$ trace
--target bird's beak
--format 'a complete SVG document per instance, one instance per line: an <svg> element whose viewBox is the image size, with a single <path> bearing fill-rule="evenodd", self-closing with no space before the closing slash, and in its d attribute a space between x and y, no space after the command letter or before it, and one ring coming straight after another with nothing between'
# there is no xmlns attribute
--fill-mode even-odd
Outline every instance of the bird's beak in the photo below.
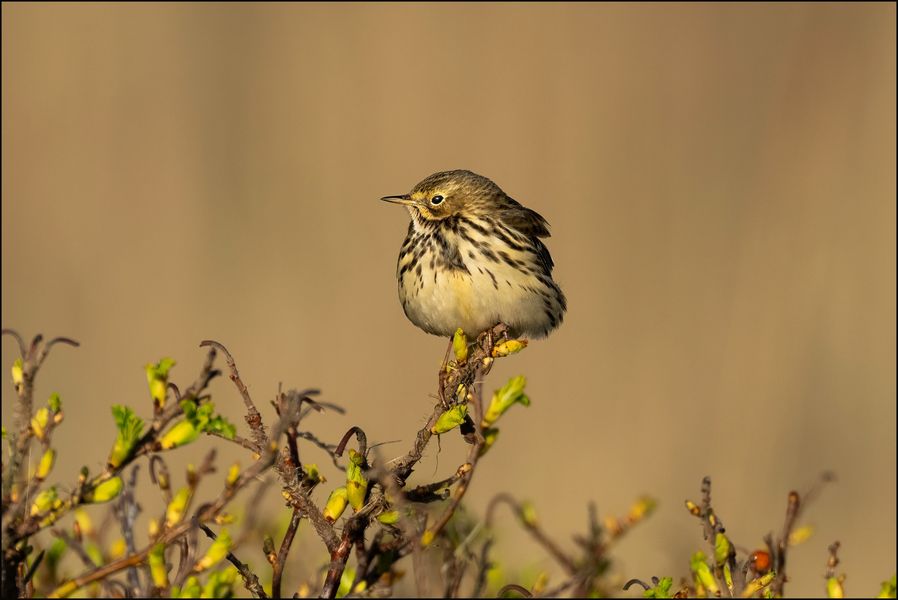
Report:
<svg viewBox="0 0 898 600"><path fill-rule="evenodd" d="M411 199L409 193L404 195L386 196L381 198L382 201L399 204L410 206L416 203Z"/></svg>

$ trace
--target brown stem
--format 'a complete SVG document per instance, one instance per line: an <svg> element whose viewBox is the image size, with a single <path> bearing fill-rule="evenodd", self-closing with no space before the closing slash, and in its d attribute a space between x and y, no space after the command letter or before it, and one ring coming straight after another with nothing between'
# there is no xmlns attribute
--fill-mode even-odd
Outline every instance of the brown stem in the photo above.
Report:
<svg viewBox="0 0 898 600"><path fill-rule="evenodd" d="M296 534L301 517L301 513L298 509L294 507L290 523L283 539L277 555L277 561L273 567L272 584L272 597L276 599L281 599L281 581L287 557Z"/></svg>

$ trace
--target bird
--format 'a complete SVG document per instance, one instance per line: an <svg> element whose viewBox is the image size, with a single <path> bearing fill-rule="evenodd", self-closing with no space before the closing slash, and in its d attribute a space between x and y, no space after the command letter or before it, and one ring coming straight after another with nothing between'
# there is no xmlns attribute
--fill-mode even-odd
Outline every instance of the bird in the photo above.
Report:
<svg viewBox="0 0 898 600"><path fill-rule="evenodd" d="M542 239L550 236L547 220L510 197L491 179L468 170L451 170L432 174L415 185L409 193L382 197L384 201L406 206L411 219L406 237L400 249L397 267L399 297L406 316L414 325L430 334L451 338L459 328L471 339L501 323L511 336L545 337L561 324L567 308L566 297L552 276L554 261Z"/></svg>

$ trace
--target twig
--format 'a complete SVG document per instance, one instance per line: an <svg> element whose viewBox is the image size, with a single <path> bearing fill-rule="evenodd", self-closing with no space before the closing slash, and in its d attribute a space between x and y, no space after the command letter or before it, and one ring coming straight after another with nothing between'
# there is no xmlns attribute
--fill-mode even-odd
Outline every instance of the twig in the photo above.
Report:
<svg viewBox="0 0 898 600"><path fill-rule="evenodd" d="M288 554L296 534L301 517L301 513L298 509L294 507L290 523L283 539L277 555L277 561L273 567L272 584L272 597L276 599L281 599L281 581Z"/></svg>
<svg viewBox="0 0 898 600"><path fill-rule="evenodd" d="M237 558L230 550L227 554L227 560L235 566L243 579L245 587L254 597L264 599L268 597L261 585L257 576L250 570L248 566ZM198 526L209 538L215 541L217 537L215 533L205 524L199 523Z"/></svg>
<svg viewBox="0 0 898 600"><path fill-rule="evenodd" d="M487 527L492 529L495 511L499 504L505 503L511 508L518 520L526 530L565 570L570 575L577 574L577 567L573 560L552 540L545 533L537 523L530 519L525 518L524 508L510 494L501 493L493 497L486 510L485 523Z"/></svg>
<svg viewBox="0 0 898 600"><path fill-rule="evenodd" d="M218 349L224 353L226 361L230 371L229 377L238 389L245 404L247 412L245 419L252 432L255 443L260 447L264 446L266 437L261 415L253 402L248 390L246 386L241 379L234 360L225 346L218 342L213 340L205 340L200 343L200 347L209 346Z"/></svg>
<svg viewBox="0 0 898 600"><path fill-rule="evenodd" d="M504 598L507 593L512 591L517 593L524 597L529 598L533 597L533 594L523 586L516 584L505 584L499 591L496 597L499 598Z"/></svg>

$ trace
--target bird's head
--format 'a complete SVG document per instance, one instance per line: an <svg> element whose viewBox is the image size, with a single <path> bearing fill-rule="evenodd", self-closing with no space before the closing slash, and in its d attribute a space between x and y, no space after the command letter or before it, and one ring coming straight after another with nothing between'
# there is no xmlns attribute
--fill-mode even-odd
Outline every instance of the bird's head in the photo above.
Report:
<svg viewBox="0 0 898 600"><path fill-rule="evenodd" d="M382 197L384 201L405 205L414 219L417 217L426 221L439 221L452 216L462 214L476 214L487 210L504 193L497 185L487 178L466 170L452 170L433 174L416 185L409 194Z"/></svg>

